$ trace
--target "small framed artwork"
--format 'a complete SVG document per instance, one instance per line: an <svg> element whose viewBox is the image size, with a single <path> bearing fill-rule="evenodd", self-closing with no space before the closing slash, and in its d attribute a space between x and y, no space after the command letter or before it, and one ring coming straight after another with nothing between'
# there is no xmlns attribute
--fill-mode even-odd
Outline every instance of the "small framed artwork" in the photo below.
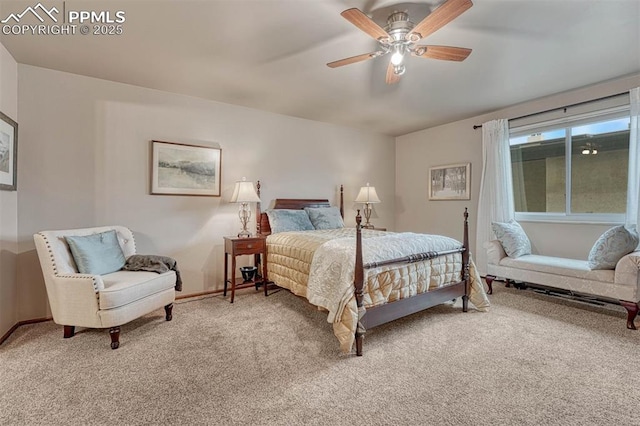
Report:
<svg viewBox="0 0 640 426"><path fill-rule="evenodd" d="M18 124L6 115L0 112L0 189L4 190L15 191L17 188L16 178L17 180L17 153L18 131Z"/></svg>
<svg viewBox="0 0 640 426"><path fill-rule="evenodd" d="M470 171L471 163L463 163L434 167L430 168L429 175L429 200L470 200L470 180L471 176Z"/></svg>
<svg viewBox="0 0 640 426"><path fill-rule="evenodd" d="M151 194L162 195L185 195L208 196L220 196L221 186L221 149L211 147L153 140L151 148Z"/></svg>

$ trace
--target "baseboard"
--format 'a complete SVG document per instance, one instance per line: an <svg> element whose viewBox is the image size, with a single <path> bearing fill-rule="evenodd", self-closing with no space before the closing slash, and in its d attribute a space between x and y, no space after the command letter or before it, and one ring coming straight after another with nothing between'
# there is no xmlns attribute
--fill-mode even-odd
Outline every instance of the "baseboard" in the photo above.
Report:
<svg viewBox="0 0 640 426"><path fill-rule="evenodd" d="M204 292L196 293L185 295L181 295L176 297L176 300L185 299L204 296L222 293L224 291L223 289L219 289L219 290L206 291Z"/></svg>
<svg viewBox="0 0 640 426"><path fill-rule="evenodd" d="M10 336L13 332L21 326L31 324L43 322L52 320L52 318L41 318L37 319L33 319L29 320L21 321L17 323L8 330L0 339L0 345L6 341Z"/></svg>
<svg viewBox="0 0 640 426"><path fill-rule="evenodd" d="M29 320L21 321L13 325L0 339L0 345L6 341L10 336L13 332L21 326L31 324L43 322L52 320L52 318L40 318L38 319L33 319ZM224 291L221 289L219 290L208 291L186 295L183 295L176 297L176 300L203 296L221 293Z"/></svg>

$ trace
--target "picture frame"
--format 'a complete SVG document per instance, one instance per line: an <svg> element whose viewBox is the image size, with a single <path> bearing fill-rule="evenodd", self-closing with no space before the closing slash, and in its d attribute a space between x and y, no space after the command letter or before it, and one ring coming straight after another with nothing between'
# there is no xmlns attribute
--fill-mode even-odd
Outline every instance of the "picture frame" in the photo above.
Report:
<svg viewBox="0 0 640 426"><path fill-rule="evenodd" d="M470 200L471 163L461 163L434 167L429 168L429 200Z"/></svg>
<svg viewBox="0 0 640 426"><path fill-rule="evenodd" d="M17 191L17 158L18 136L18 123L0 111L0 190Z"/></svg>
<svg viewBox="0 0 640 426"><path fill-rule="evenodd" d="M151 140L151 195L175 195L208 196L219 197L221 193L221 149L215 147Z"/></svg>

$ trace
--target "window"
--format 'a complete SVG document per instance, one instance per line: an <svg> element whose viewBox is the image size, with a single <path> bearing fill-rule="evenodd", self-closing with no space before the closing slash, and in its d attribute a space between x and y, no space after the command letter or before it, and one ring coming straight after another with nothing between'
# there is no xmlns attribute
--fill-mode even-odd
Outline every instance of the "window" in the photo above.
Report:
<svg viewBox="0 0 640 426"><path fill-rule="evenodd" d="M516 218L523 220L604 221L618 222L623 220L626 207L630 125L629 111L615 110L574 117L561 123L549 121L511 130L510 138L513 184Z"/></svg>

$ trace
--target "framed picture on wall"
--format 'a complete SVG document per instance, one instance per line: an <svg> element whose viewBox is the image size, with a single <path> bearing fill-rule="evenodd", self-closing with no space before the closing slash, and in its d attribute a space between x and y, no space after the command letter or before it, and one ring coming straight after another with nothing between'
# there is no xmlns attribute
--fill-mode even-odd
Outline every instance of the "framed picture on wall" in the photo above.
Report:
<svg viewBox="0 0 640 426"><path fill-rule="evenodd" d="M432 167L429 171L429 200L470 200L470 181L471 177L470 172L471 163L462 163L443 166Z"/></svg>
<svg viewBox="0 0 640 426"><path fill-rule="evenodd" d="M185 195L208 196L221 196L221 149L212 147L160 141L153 140L151 146L151 194L162 195Z"/></svg>
<svg viewBox="0 0 640 426"><path fill-rule="evenodd" d="M17 153L18 131L18 124L13 120L4 114L0 112L0 189L4 190L15 191L17 188L16 178L17 180Z"/></svg>

